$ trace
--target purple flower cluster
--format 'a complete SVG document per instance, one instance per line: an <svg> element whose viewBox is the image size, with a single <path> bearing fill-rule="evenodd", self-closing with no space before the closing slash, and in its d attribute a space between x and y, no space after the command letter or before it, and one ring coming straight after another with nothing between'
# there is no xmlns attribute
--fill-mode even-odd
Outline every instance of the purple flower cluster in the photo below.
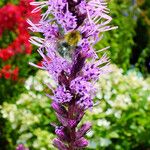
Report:
<svg viewBox="0 0 150 150"><path fill-rule="evenodd" d="M111 27L107 24L113 19L108 15L109 9L107 8L105 0L50 0L42 2L31 2L31 6L32 5L38 6L31 12L35 13L44 7L47 7L47 11L43 14L39 23L34 25L29 19L28 22L30 25L30 30L41 33L42 37L36 37L34 36L30 38L30 42L38 46L38 50L39 54L43 57L42 65L41 69L47 70L53 77L58 85L56 89L52 89L54 95L49 97L53 98L52 107L56 112L56 115L61 124L59 127L54 125L56 129L55 133L57 134L58 138L54 139L54 145L60 150L70 150L81 149L87 146L88 143L84 136L91 126L91 124L87 123L83 125L78 129L77 128L78 123L80 122L84 114L86 109L93 107L93 100L96 90L94 84L101 74L104 74L110 71L109 66L109 61L105 54L100 59L92 46L102 38L98 36L106 31L111 30L117 27ZM31 63L31 65L37 66L35 65Z"/></svg>

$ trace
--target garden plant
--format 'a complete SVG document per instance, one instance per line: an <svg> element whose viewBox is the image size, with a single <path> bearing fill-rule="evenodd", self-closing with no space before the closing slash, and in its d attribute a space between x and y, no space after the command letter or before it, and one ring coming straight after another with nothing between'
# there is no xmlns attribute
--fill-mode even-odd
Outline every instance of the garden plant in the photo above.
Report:
<svg viewBox="0 0 150 150"><path fill-rule="evenodd" d="M47 70L49 74L53 77L56 82L57 86L54 90L51 85L52 84L48 84L54 95L47 94L47 96L53 100L51 105L55 112L60 124L51 123L51 125L55 127L55 132L58 137L53 140L54 146L61 150L69 150L82 149L88 146L88 141L83 137L86 133L91 127L91 123L87 122L83 124L79 127L78 125L83 117L87 109L91 109L95 105L93 101L96 91L94 86L100 75L110 72L109 64L109 60L105 53L100 59L98 56L94 48L93 47L102 37L103 32L111 30L117 28L115 27L108 26L108 24L112 19L108 14L109 12L106 1L92 0L88 1L84 0L59 0L57 1L31 2L30 4L37 7L31 12L35 13L38 12L41 8L48 7L45 13L42 14L42 19L36 24L29 20L28 21L31 27L29 28L34 32L40 32L42 35L42 37L33 36L30 38L30 42L38 46L38 53L42 56L43 60L41 66L38 66L32 63L29 64L37 67L41 69ZM98 51L106 50L108 47L105 48Z"/></svg>
<svg viewBox="0 0 150 150"><path fill-rule="evenodd" d="M150 84L149 71L150 67L149 63L150 51L150 0L144 0L52 0L45 1L39 0L0 0L0 104L0 150L53 150L65 148L70 149L71 147L75 149L100 150L149 150L150 146L150 120L148 116L150 115ZM111 30L115 28L108 25L111 20L111 25L118 26L118 30ZM41 68L40 70L29 65L29 61L31 65ZM110 31L103 34L103 30L110 30ZM40 55L36 52L37 46ZM73 113L72 117L69 112ZM97 14L98 10L102 10Z"/></svg>

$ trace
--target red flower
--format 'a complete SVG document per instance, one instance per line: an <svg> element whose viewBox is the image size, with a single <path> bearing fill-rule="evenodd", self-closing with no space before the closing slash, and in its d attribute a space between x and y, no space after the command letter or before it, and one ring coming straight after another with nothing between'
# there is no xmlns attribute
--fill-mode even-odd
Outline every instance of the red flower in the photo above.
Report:
<svg viewBox="0 0 150 150"><path fill-rule="evenodd" d="M36 23L39 22L40 18L40 14L39 16L40 12L36 13L31 13L31 12L35 7L31 5L30 6L30 2L34 2L34 0L20 0L20 1L19 5L18 5L23 16L27 19L28 19L28 18L32 20L32 22Z"/></svg>
<svg viewBox="0 0 150 150"><path fill-rule="evenodd" d="M5 65L2 70L2 72L3 72L7 71L11 69L11 65Z"/></svg>
<svg viewBox="0 0 150 150"><path fill-rule="evenodd" d="M14 81L18 80L19 68L17 67L13 70L12 71L12 66L10 65L5 65L0 71L0 78L4 77L6 79L12 79Z"/></svg>
<svg viewBox="0 0 150 150"><path fill-rule="evenodd" d="M5 72L4 73L4 78L6 79L10 79L11 77L11 73L7 71Z"/></svg>
<svg viewBox="0 0 150 150"><path fill-rule="evenodd" d="M35 1L33 0L20 0L20 3L17 5L10 4L10 3L1 8L0 9L0 37L6 29L7 30L14 32L17 36L16 39L14 39L12 43L5 48L0 48L0 59L3 59L1 60L6 61L12 57L15 57L15 55L20 54L31 54L32 50L32 46L29 42L30 35L28 29L28 25L26 21L28 17L30 19L35 23L38 22L40 19L40 12L33 14L32 15L31 10L35 8L28 3ZM18 79L19 70L18 66L14 69L11 68L11 65L5 65L0 71L0 78L4 77L6 79L11 79L15 81ZM32 19L33 17L34 19L34 20Z"/></svg>
<svg viewBox="0 0 150 150"><path fill-rule="evenodd" d="M33 1L35 0L21 0L18 6L16 6L12 4L8 4L1 8L0 11L0 36L1 36L4 30L9 30L15 32L18 36L8 47L3 49L1 47L0 50L0 58L6 61L12 57L19 53L31 54L32 50L32 47L28 40L29 40L30 36L27 29L28 25L26 21L26 19L30 16L32 21L35 22L38 22L40 18L40 13L34 14L31 13L31 11L34 7L28 4ZM37 19L33 20L35 21L32 20L32 17Z"/></svg>
<svg viewBox="0 0 150 150"><path fill-rule="evenodd" d="M18 79L19 68L17 67L13 70L12 75L12 80L17 81L15 80L19 80Z"/></svg>

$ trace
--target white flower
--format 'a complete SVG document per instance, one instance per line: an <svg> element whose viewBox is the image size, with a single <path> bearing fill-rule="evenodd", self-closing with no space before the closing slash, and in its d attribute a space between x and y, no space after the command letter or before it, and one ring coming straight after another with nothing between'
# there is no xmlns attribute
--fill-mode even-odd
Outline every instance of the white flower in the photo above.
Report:
<svg viewBox="0 0 150 150"><path fill-rule="evenodd" d="M100 126L102 126L108 129L110 126L110 122L105 119L98 119L97 121L97 125Z"/></svg>
<svg viewBox="0 0 150 150"><path fill-rule="evenodd" d="M111 141L110 139L104 138L100 138L100 146L105 147L109 146L112 142Z"/></svg>

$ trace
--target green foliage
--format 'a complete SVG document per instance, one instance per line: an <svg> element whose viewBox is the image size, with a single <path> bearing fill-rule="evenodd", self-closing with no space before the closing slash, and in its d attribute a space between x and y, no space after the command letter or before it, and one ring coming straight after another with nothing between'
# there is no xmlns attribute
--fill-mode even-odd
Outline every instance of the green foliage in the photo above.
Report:
<svg viewBox="0 0 150 150"><path fill-rule="evenodd" d="M123 70L119 69L115 66L112 66L114 72L108 75L102 76L99 80L96 86L98 90L95 101L99 101L100 99L100 104L94 107L92 111L87 112L83 121L91 121L93 125L92 129L87 135L90 142L89 150L109 149L114 150L146 149L146 148L150 147L150 136L149 132L150 128L150 120L148 117L150 114L150 80L149 78L145 80L140 74L134 71L130 71L125 75L122 74ZM29 77L25 83L25 87L27 91L21 94L18 100L14 104L5 102L2 106L1 109L2 116L9 121L9 128L7 134L7 138L9 138L10 145L15 145L18 143L24 143L33 150L45 150L49 149L54 150L51 142L54 137L54 129L48 124L51 122L55 122L56 120L54 113L51 109L50 106L51 101L46 97L44 93L51 93L42 82L51 83L55 88L55 83L48 76L44 71L38 71L35 77ZM16 135L15 138L12 138L11 134Z"/></svg>
<svg viewBox="0 0 150 150"><path fill-rule="evenodd" d="M110 46L109 52L108 53L113 63L117 64L119 67L123 68L124 72L125 72L133 65L138 69L145 75L150 72L149 59L150 61L150 27L149 29L150 23L150 4L149 0L139 0L135 1L127 0L126 1L120 0L111 0L109 3L109 7L111 11L111 15L113 19L111 23L111 24L119 27L117 28L119 29L110 31L104 34L104 38L96 45L96 49L101 49L104 47Z"/></svg>
<svg viewBox="0 0 150 150"><path fill-rule="evenodd" d="M134 18L134 10L130 0L125 1L119 0L111 0L109 3L109 7L111 11L111 15L113 19L111 23L112 24L119 27L117 28L119 29L110 31L104 34L104 37L96 46L97 49L100 49L104 47L110 46L109 52L108 52L111 59L113 63L117 64L118 66L122 68L126 71L130 66L130 59L132 50L132 46L134 45L133 37L135 33L134 29L136 24L136 20Z"/></svg>
<svg viewBox="0 0 150 150"><path fill-rule="evenodd" d="M18 4L19 2L19 0L1 0L0 3L0 7L2 7L2 6L7 4L8 3Z"/></svg>
<svg viewBox="0 0 150 150"><path fill-rule="evenodd" d="M138 0L137 3L137 7L138 7L140 11L138 16L136 28L135 27L136 34L134 38L135 44L132 51L132 56L131 63L134 63L136 67L137 68L145 75L147 75L147 73L150 73L150 39L150 1L148 0L142 0L144 1Z"/></svg>

